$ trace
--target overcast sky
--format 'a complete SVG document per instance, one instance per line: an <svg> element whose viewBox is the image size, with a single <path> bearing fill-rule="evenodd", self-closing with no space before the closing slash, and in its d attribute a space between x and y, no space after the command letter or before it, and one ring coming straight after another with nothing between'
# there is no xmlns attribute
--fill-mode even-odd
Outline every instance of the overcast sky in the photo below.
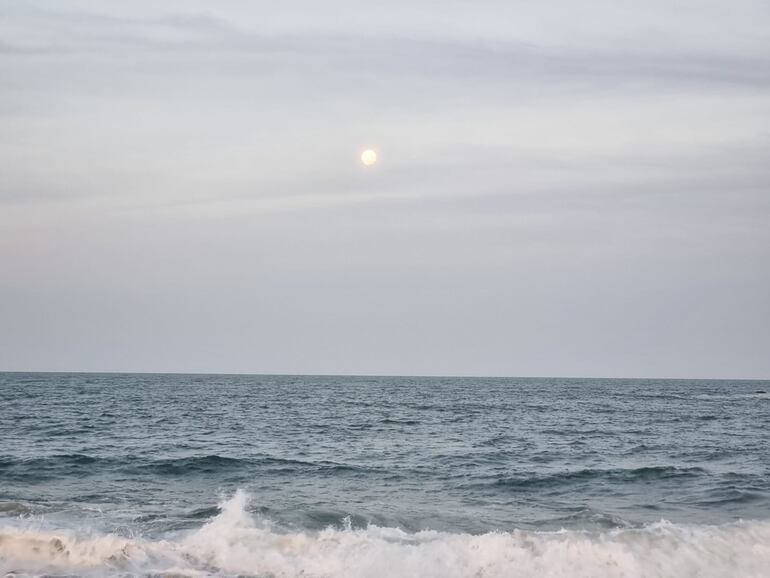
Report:
<svg viewBox="0 0 770 578"><path fill-rule="evenodd" d="M758 0L424 1L70 1L1 0L0 5L0 370L38 370L770 378L770 2ZM367 146L379 151L378 165L365 169L357 158Z"/></svg>

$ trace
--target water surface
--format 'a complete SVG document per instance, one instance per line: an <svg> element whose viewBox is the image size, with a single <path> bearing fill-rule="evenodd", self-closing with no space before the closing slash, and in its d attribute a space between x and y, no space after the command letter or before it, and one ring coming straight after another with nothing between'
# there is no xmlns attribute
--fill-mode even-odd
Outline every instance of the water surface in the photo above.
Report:
<svg viewBox="0 0 770 578"><path fill-rule="evenodd" d="M640 540L672 539L681 553L685 544L700 552L709 540L733 544L708 564L711 571L745 546L748 568L770 561L770 382L565 379L71 374L0 373L0 570L19 573L143 574L174 569L183 573L323 576L384 575L356 564L357 553L371 547L377 556L404 558L387 548L440 548L470 556L448 567L463 577L481 560L473 552L492 552L486 576L512 575L513 568L528 569L515 540L535 540L547 570L547 553L565 537L592 546L610 541L613 554L644 558ZM342 550L324 554L326 562L310 561L302 548L290 555L280 546L297 540L323 544L323 536L333 536ZM449 575L430 552L415 567L418 575ZM102 541L128 540L117 554ZM552 554L551 564L567 563L565 556ZM77 558L84 547L96 557ZM604 575L594 565L584 575ZM494 548L488 541L508 540Z"/></svg>

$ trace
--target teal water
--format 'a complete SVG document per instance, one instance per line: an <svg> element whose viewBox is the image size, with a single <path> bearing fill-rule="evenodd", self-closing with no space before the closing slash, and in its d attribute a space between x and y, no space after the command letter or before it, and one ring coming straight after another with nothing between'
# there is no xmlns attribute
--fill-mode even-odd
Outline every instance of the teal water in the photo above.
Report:
<svg viewBox="0 0 770 578"><path fill-rule="evenodd" d="M635 536L680 539L699 552L711 538L723 546L709 550L723 557L709 562L710 571L742 549L748 569L770 562L770 382L565 379L74 374L0 374L0 570L17 574L150 574L160 572L286 576L393 575L355 563L366 545L388 560L394 545L419 549L441 543L448 553L468 549L470 558L451 566L457 576L473 575L474 551L509 552L502 561L493 556L485 576L513 575L530 567L511 558L520 538L551 548L563 536L593 545L609 543L632 556ZM327 534L339 544L360 537L360 546L308 561L301 550L290 556L275 544L308 539L319 548ZM433 575L442 565L429 556L417 566L417 575ZM197 539L196 553L219 540L223 541L202 561L184 549ZM502 536L510 540L497 549L472 544ZM118 555L103 541L126 541ZM724 549L742 531L736 550ZM586 575L604 575L592 565ZM240 532L247 536L234 554ZM445 540L462 540L451 549ZM701 544L693 535L704 531Z"/></svg>

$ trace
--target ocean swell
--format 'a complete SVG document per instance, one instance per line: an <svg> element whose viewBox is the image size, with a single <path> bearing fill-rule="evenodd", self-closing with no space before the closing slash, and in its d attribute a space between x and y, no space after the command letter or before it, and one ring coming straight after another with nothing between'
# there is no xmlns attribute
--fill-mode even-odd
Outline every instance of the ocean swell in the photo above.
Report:
<svg viewBox="0 0 770 578"><path fill-rule="evenodd" d="M743 522L719 526L689 526L660 522L641 528L596 532L578 531L536 532L519 530L472 535L426 531L410 534L399 529L370 526L362 530L344 526L315 532L279 531L266 520L252 517L247 511L248 495L240 491L220 505L220 513L194 532L152 540L108 534L86 535L65 531L40 531L15 525L0 529L0 572L14 576L49 575L235 576L345 578L421 577L426 578L483 578L541 576L560 577L669 577L680 576L755 578L767 576L770 565L770 522Z"/></svg>
<svg viewBox="0 0 770 578"><path fill-rule="evenodd" d="M707 473L703 468L695 467L680 468L671 466L658 466L629 469L613 469L605 470L589 469L561 472L549 475L520 476L498 479L495 484L515 488L533 488L537 489L586 482L609 481L627 483L644 482L654 480L661 480L677 478L693 478Z"/></svg>

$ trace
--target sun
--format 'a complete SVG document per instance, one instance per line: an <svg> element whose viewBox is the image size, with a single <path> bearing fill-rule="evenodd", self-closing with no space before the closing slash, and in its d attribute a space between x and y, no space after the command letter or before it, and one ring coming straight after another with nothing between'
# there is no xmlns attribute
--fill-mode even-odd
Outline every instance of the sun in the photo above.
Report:
<svg viewBox="0 0 770 578"><path fill-rule="evenodd" d="M377 154L374 150L370 149L365 149L361 154L361 162L366 166L370 166L374 165L377 161Z"/></svg>

